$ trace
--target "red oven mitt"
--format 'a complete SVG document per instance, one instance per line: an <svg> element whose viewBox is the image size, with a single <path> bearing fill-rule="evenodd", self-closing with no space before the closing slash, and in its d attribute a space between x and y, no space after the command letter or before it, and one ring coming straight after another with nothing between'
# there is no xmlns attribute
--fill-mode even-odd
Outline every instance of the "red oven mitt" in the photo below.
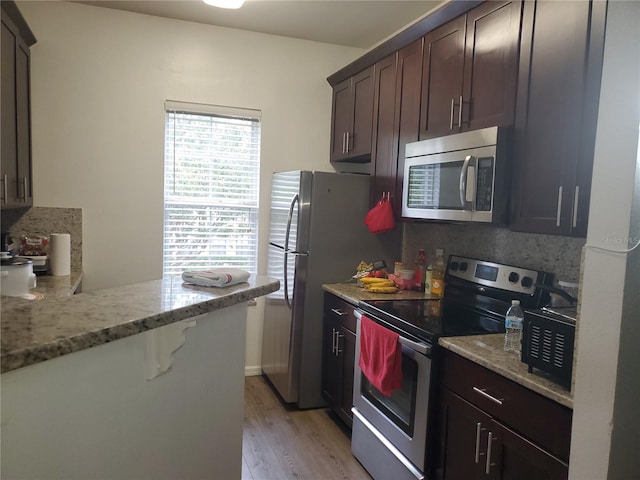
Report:
<svg viewBox="0 0 640 480"><path fill-rule="evenodd" d="M402 353L401 346L398 342L399 335L379 325L363 314L361 320L359 366L365 376L373 386L386 396L391 396L393 391L402 387Z"/></svg>

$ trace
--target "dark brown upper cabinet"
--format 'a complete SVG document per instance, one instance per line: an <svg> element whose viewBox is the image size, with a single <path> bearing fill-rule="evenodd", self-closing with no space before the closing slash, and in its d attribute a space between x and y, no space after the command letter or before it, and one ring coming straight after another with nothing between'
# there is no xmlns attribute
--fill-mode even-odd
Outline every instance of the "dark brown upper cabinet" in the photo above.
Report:
<svg viewBox="0 0 640 480"><path fill-rule="evenodd" d="M517 77L519 36L522 5L519 1L506 2L486 2L428 33L424 39L424 53L422 77L422 93L420 129L420 139L430 138L497 125L509 125L513 123Z"/></svg>
<svg viewBox="0 0 640 480"><path fill-rule="evenodd" d="M372 66L363 71L337 84L333 88L330 162L352 160L369 161L371 153L374 87L374 67Z"/></svg>
<svg viewBox="0 0 640 480"><path fill-rule="evenodd" d="M423 40L420 38L376 64L372 164L372 203L378 202L384 192L389 194L397 218L401 217L402 188L405 147L407 143L419 140L419 132Z"/></svg>
<svg viewBox="0 0 640 480"><path fill-rule="evenodd" d="M394 117L395 113L397 62L397 52L375 64L374 86L373 138L371 171L372 183L371 192L373 205L384 195L389 194L391 200L395 203L397 162L398 156Z"/></svg>
<svg viewBox="0 0 640 480"><path fill-rule="evenodd" d="M31 128L30 111L30 47L36 40L14 2L3 1L1 9L1 143L0 199L2 208L20 208L32 206Z"/></svg>
<svg viewBox="0 0 640 480"><path fill-rule="evenodd" d="M579 236L586 236L590 189L603 53L606 2L540 2L525 2L523 21L515 127L515 158L510 229L524 232Z"/></svg>

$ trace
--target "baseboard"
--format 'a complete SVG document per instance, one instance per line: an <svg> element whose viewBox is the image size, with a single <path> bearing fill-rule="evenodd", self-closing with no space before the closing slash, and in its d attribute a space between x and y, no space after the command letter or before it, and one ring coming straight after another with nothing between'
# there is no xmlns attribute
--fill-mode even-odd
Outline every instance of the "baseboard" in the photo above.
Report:
<svg viewBox="0 0 640 480"><path fill-rule="evenodd" d="M257 376L262 375L262 371L261 366L245 366L245 376Z"/></svg>

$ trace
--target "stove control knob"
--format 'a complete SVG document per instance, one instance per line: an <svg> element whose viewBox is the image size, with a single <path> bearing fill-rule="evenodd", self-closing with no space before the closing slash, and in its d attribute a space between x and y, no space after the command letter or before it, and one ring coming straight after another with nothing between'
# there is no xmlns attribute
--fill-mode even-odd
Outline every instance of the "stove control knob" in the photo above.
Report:
<svg viewBox="0 0 640 480"><path fill-rule="evenodd" d="M522 278L521 282L521 286L525 288L530 288L533 284L533 279L530 277L526 276Z"/></svg>
<svg viewBox="0 0 640 480"><path fill-rule="evenodd" d="M460 271L465 272L467 270L468 266L467 262L461 262L459 266Z"/></svg>
<svg viewBox="0 0 640 480"><path fill-rule="evenodd" d="M450 265L450 270L454 271L458 270L458 267L459 265L457 261L452 261Z"/></svg>
<svg viewBox="0 0 640 480"><path fill-rule="evenodd" d="M519 278L520 280L519 274L515 272L511 272L508 277L509 282L514 283L518 282Z"/></svg>

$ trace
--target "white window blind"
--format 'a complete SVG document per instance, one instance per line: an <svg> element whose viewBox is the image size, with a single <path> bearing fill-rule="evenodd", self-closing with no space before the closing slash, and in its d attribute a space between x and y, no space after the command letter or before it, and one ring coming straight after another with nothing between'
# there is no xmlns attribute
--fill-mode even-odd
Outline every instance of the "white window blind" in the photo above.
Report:
<svg viewBox="0 0 640 480"><path fill-rule="evenodd" d="M199 105L167 103L165 120L164 230L163 253L163 275L179 274L186 270L196 270L224 266L241 268L255 274L257 269L258 216L260 149L260 112Z"/></svg>

